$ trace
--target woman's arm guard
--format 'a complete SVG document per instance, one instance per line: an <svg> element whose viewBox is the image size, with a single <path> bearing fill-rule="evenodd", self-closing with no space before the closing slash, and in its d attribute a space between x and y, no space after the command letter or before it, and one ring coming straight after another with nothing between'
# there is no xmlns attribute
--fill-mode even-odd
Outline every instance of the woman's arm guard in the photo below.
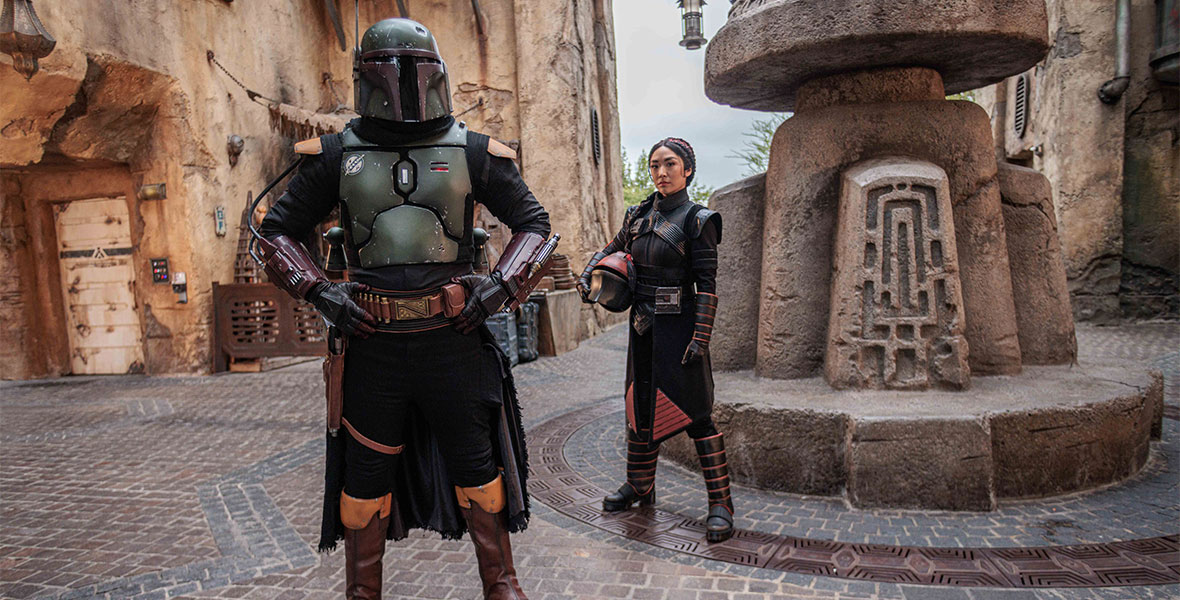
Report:
<svg viewBox="0 0 1180 600"><path fill-rule="evenodd" d="M696 297L696 305L695 324L693 336L686 348L681 364L688 364L703 357L708 351L716 315L718 297L714 294L698 291Z"/></svg>
<svg viewBox="0 0 1180 600"><path fill-rule="evenodd" d="M310 256L302 244L285 235L280 235L270 238L258 238L258 245L262 252L265 270L271 283L282 289L295 298L301 300L307 299L308 294L320 283L325 283L329 281L323 271Z"/></svg>

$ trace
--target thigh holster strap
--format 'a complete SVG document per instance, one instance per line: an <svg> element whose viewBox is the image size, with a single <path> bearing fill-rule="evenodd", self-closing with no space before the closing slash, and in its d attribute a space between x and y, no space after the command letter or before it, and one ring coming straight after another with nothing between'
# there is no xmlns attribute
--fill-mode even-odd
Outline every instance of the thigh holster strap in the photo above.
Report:
<svg viewBox="0 0 1180 600"><path fill-rule="evenodd" d="M400 454L404 449L405 445L391 446L381 444L364 436L357 431L346 419L342 419L342 424L354 439L362 445L370 449L383 454L392 455Z"/></svg>
<svg viewBox="0 0 1180 600"><path fill-rule="evenodd" d="M391 511L391 494L387 494L379 498L371 499L360 499L354 498L342 492L340 500L340 516L342 524L349 529L357 530L364 529L369 523L374 515L378 514L382 519L388 517Z"/></svg>

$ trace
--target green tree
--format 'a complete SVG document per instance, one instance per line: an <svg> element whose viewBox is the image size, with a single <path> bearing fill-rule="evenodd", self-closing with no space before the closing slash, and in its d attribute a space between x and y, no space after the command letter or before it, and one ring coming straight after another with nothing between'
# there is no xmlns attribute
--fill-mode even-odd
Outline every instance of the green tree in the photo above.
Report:
<svg viewBox="0 0 1180 600"><path fill-rule="evenodd" d="M746 139L738 150L729 156L744 161L747 171L747 175L757 175L767 170L770 150L774 134L781 124L790 117L792 113L775 113L764 119L755 120L751 126L751 130L742 134Z"/></svg>
<svg viewBox="0 0 1180 600"><path fill-rule="evenodd" d="M641 153L633 162L629 157L627 151L623 148L622 155L622 174L624 201L627 206L634 206L639 204L656 190L650 178L647 157ZM715 189L704 185L695 180L688 188L689 197L693 201L703 205L707 205L708 200Z"/></svg>

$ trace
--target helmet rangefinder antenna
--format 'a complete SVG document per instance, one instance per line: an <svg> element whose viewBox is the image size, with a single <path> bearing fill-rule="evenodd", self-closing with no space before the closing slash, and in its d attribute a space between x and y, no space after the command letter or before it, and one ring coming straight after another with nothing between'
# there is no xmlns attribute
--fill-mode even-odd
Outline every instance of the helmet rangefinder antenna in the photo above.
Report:
<svg viewBox="0 0 1180 600"><path fill-rule="evenodd" d="M354 7L354 71L355 73L356 66L359 65L361 49L359 30L359 0L355 0Z"/></svg>
<svg viewBox="0 0 1180 600"><path fill-rule="evenodd" d="M353 80L354 104L354 110L359 112L360 108L359 82L360 76L359 70L361 61L360 57L361 53L361 42L359 32L359 0L356 0L354 4L354 45L353 68L352 72Z"/></svg>

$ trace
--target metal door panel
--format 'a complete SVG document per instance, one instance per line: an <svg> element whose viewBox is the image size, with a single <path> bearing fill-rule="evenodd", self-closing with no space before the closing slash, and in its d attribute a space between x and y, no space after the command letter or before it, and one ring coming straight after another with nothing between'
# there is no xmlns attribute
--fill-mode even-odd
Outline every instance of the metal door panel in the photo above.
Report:
<svg viewBox="0 0 1180 600"><path fill-rule="evenodd" d="M127 204L124 198L99 198L59 204L55 208L60 268L73 373L78 374L115 374L141 371L143 367L143 342L142 323L134 293L134 273Z"/></svg>

